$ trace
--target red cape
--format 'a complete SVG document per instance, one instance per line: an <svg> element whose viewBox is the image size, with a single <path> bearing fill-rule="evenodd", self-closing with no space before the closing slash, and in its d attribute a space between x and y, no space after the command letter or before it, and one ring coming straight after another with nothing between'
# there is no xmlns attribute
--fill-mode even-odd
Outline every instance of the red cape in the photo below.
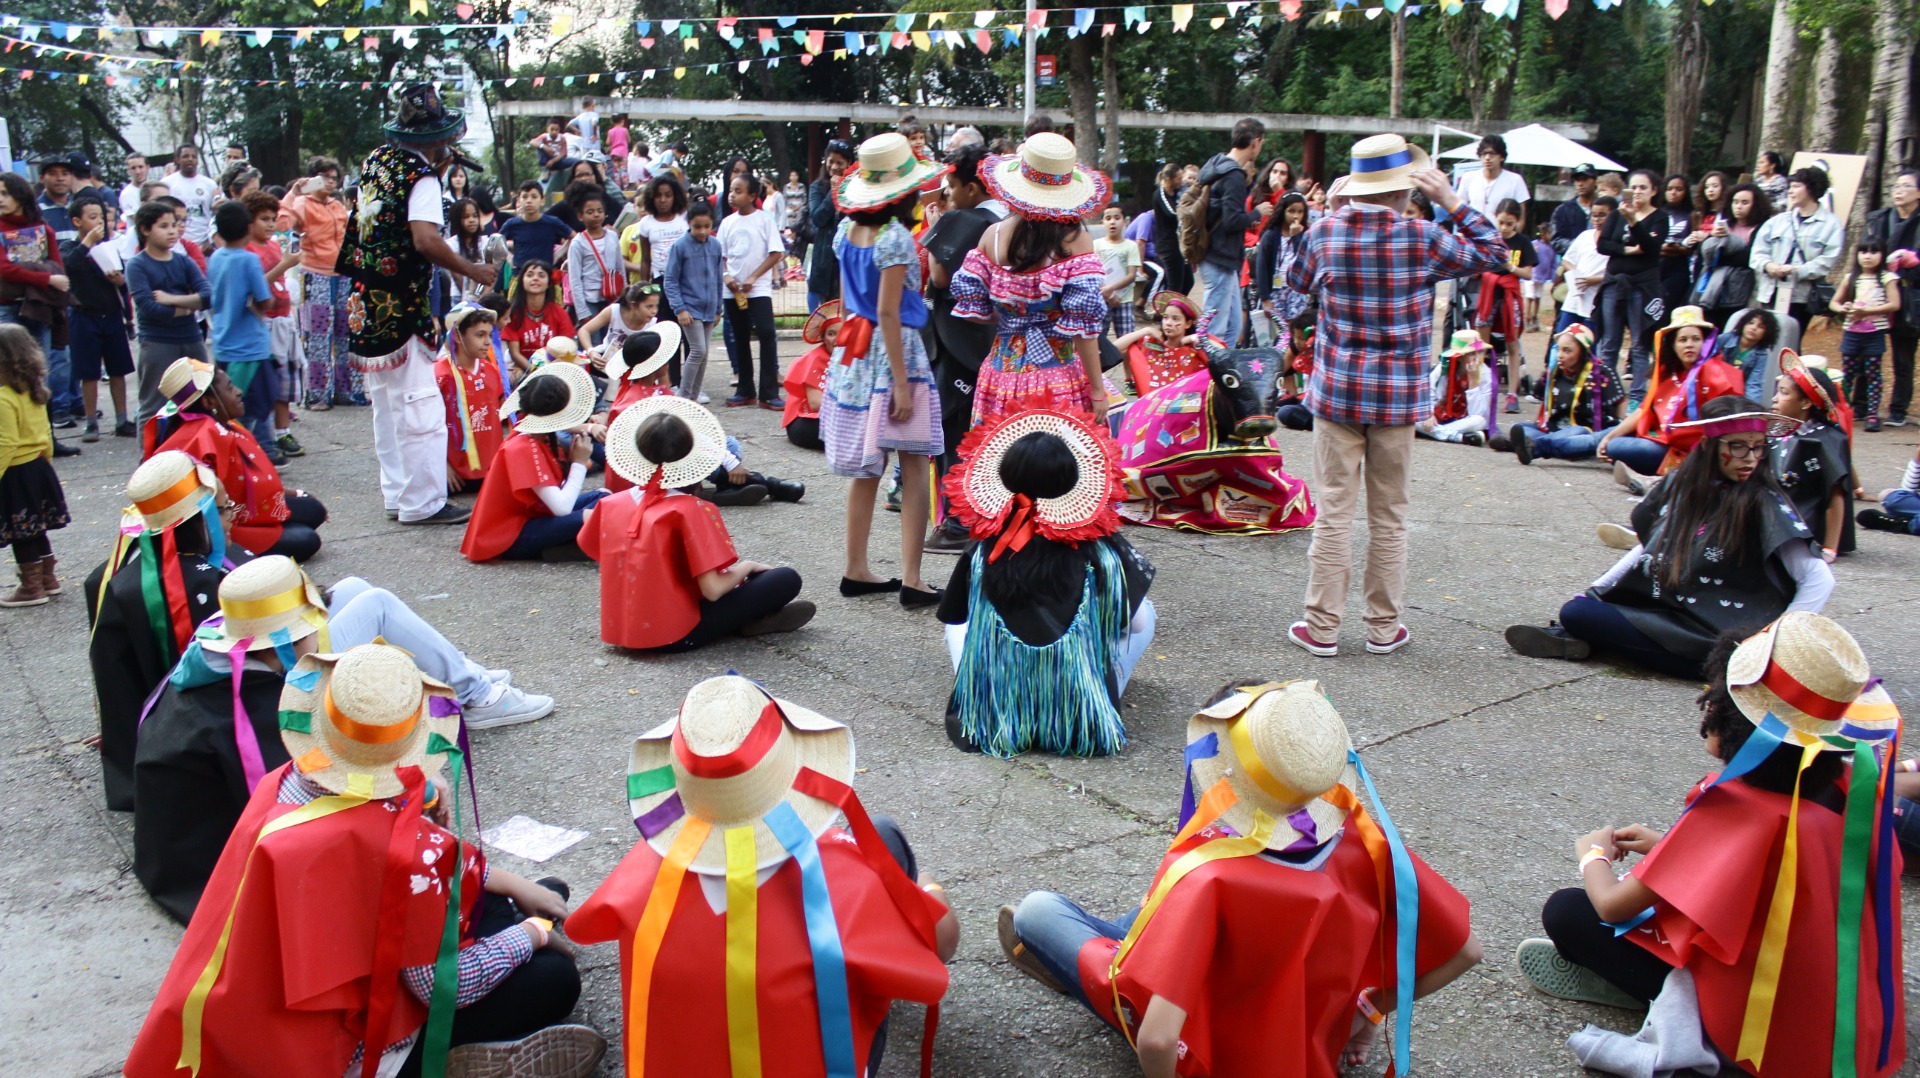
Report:
<svg viewBox="0 0 1920 1078"><path fill-rule="evenodd" d="M448 459L450 471L466 480L483 479L493 456L502 442L504 434L498 412L505 396L498 369L489 356L473 372L458 368L444 355L434 363L434 376L445 405L448 431ZM454 380L457 375L464 383L468 420L473 436L479 466L477 470L469 466L460 419L459 394Z"/></svg>
<svg viewBox="0 0 1920 1078"><path fill-rule="evenodd" d="M364 1033L376 937L393 926L376 925L387 850L397 812L390 801L376 801L276 832L255 844L263 825L300 807L276 801L288 764L271 772L258 784L213 873L124 1068L128 1078L186 1074L176 1066L182 1041L182 1010L232 911L232 933L225 961L204 1008L200 1078L252 1077L269 1071L279 1078L340 1078ZM422 863L414 880L425 887L407 905L401 966L431 964L438 954L455 836L422 819L418 847L423 859L433 856L431 877ZM385 1044L405 1036L425 1022L426 1008L401 985ZM484 877L484 861L473 847L464 847L462 889L466 934Z"/></svg>
<svg viewBox="0 0 1920 1078"><path fill-rule="evenodd" d="M1684 390L1684 375L1677 379L1665 376L1656 364L1635 431L1637 436L1669 445L1669 452L1661 468L1662 474L1676 465L1701 438L1697 431L1674 433L1669 428L1674 421L1687 421L1685 410L1687 395ZM1699 361L1694 396L1696 403L1701 406L1716 397L1744 393L1744 378L1738 369L1716 356Z"/></svg>
<svg viewBox="0 0 1920 1078"><path fill-rule="evenodd" d="M1179 346L1171 349L1155 350L1140 342L1128 347L1126 358L1129 375L1134 385L1136 396L1145 396L1207 367L1207 358L1200 349L1190 346Z"/></svg>
<svg viewBox="0 0 1920 1078"><path fill-rule="evenodd" d="M1185 1009L1177 1074L1215 1078L1337 1078L1339 1054L1349 1039L1358 992L1377 985L1386 1001L1395 993L1391 961L1382 963L1382 942L1393 945L1393 917L1381 910L1375 866L1359 838L1349 829L1318 871L1278 865L1259 856L1227 858L1204 864L1174 886L1124 961L1118 984L1134 1029L1154 995ZM1416 967L1422 975L1455 957L1469 936L1468 900L1412 854L1420 898ZM1097 937L1083 946L1078 959L1082 988L1102 1018L1114 1023L1114 990L1108 972L1119 941ZM1161 868L1191 848L1189 844L1169 853Z"/></svg>
<svg viewBox="0 0 1920 1078"><path fill-rule="evenodd" d="M661 647L682 640L699 623L702 596L696 579L705 572L727 568L739 559L717 507L695 496L662 496L646 509L640 535L629 535L638 507L631 493L606 497L592 509L577 540L583 551L601 565L601 634L604 642L626 648Z"/></svg>
<svg viewBox="0 0 1920 1078"><path fill-rule="evenodd" d="M786 402L781 427L789 426L796 418L818 418L819 411L808 406L808 389L823 390L830 356L824 345L817 345L806 353L789 368L782 382Z"/></svg>
<svg viewBox="0 0 1920 1078"><path fill-rule="evenodd" d="M864 1072L874 1032L895 1000L936 1004L949 985L946 966L903 915L848 833L834 828L820 837L820 855L844 949L857 1065ZM675 1078L729 1078L725 961L725 915L711 910L693 873L688 874L669 922L655 968L648 1029L673 1033L647 1037L646 1073ZM758 890L758 1006L763 1078L815 1078L825 1072L811 957L805 928L798 866L789 858ZM623 1013L629 994L634 933L662 859L646 842L639 842L595 893L567 918L568 937L582 944L619 940ZM931 918L942 916L945 908L926 896Z"/></svg>
<svg viewBox="0 0 1920 1078"><path fill-rule="evenodd" d="M571 465L554 454L540 437L515 433L506 438L489 464L490 479L481 486L460 548L469 561L484 562L498 557L514 544L526 522L536 515L551 515L534 490L541 486L560 486L565 482Z"/></svg>
<svg viewBox="0 0 1920 1078"><path fill-rule="evenodd" d="M266 551L277 543L289 514L281 478L251 433L236 423L222 423L203 413L180 413L178 423L167 439L147 455L166 450L179 450L208 465L217 474L229 497L242 508L227 534L230 541L250 551Z"/></svg>
<svg viewBox="0 0 1920 1078"><path fill-rule="evenodd" d="M1788 796L1733 780L1688 798L1697 802L1631 873L1659 896L1654 917L1629 937L1667 963L1686 966L1694 974L1704 1029L1715 1046L1728 1055L1735 1053L1779 868L1790 804ZM1799 858L1792 918L1760 1077L1827 1074L1831 1071L1836 997L1836 922L1844 817L1803 798L1799 818ZM1862 920L1856 1074L1875 1077L1894 1074L1905 1056L1904 991L1899 921L1900 905L1897 891L1892 906L1892 974L1897 999L1888 1067L1876 1066L1882 1026L1876 961L1879 945L1871 908Z"/></svg>

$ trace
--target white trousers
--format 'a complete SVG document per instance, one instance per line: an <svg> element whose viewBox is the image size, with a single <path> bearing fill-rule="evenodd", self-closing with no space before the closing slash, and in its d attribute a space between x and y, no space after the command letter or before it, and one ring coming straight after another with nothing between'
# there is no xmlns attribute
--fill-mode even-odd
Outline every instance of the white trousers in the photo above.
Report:
<svg viewBox="0 0 1920 1078"><path fill-rule="evenodd" d="M366 373L365 386L371 405L382 496L387 510L397 510L401 521L421 520L438 512L447 501L447 433L445 408L433 376L433 355L424 342L415 337L407 342L407 361L393 370Z"/></svg>

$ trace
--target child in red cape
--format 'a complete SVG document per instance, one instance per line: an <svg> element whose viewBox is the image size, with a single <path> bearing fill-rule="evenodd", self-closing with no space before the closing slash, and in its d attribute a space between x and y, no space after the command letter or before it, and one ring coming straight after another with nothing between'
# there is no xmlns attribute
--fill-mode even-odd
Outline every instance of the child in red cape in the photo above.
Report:
<svg viewBox="0 0 1920 1078"><path fill-rule="evenodd" d="M447 806L459 804L459 710L448 687L422 674L399 648L369 643L340 655L306 654L297 662L279 702L282 740L292 760L261 780L215 871L123 1070L131 1078L192 1074L200 1078L240 1078L269 1072L287 1078L334 1078L392 1073L410 1056L445 1058L455 1073L495 1073L512 1054L539 1057L550 1075L583 1078L597 1067L605 1042L587 1027L561 1025L579 995L580 983L570 949L552 925L566 916L565 885L553 880L538 885L488 865L481 853L446 828ZM436 780L444 767L453 786L445 796Z"/></svg>
<svg viewBox="0 0 1920 1078"><path fill-rule="evenodd" d="M814 617L815 603L796 599L802 583L797 571L739 559L717 507L686 492L719 465L724 434L710 412L687 398L664 394L650 397L625 410L609 431L607 446L609 470L626 478L628 488L598 503L588 514L579 536L581 550L601 564L602 640L619 647L692 649L729 634L748 636L796 630Z"/></svg>
<svg viewBox="0 0 1920 1078"><path fill-rule="evenodd" d="M329 519L324 504L304 491L286 492L278 472L252 434L243 426L244 403L225 373L190 357L177 360L161 375L160 392L167 401L143 432L148 457L161 450L178 450L211 467L238 509L226 535L233 544L256 554L283 554L305 564L317 554L322 544L317 529Z"/></svg>
<svg viewBox="0 0 1920 1078"><path fill-rule="evenodd" d="M681 327L675 322L658 322L641 331L626 335L618 348L611 349L605 361L605 372L612 397L606 420L610 427L631 405L648 398L672 393L669 368L671 360L677 356L682 339ZM632 482L609 467L604 484L609 491L616 492L632 487Z"/></svg>
<svg viewBox="0 0 1920 1078"><path fill-rule="evenodd" d="M1707 752L1724 766L1689 790L1679 819L1665 834L1644 825L1600 828L1575 844L1583 886L1552 894L1541 916L1549 937L1521 943L1517 963L1534 986L1554 996L1638 1009L1661 995L1677 969L1691 974L1699 1027L1692 1037L1730 1060L1755 1077L1843 1074L1878 1077L1895 1074L1905 1057L1904 985L1900 931L1899 861L1890 832L1874 825L1893 789L1879 781L1892 767L1899 713L1850 634L1818 614L1791 611L1745 642L1726 634L1707 661L1711 682L1698 699ZM1643 860L1616 879L1615 863L1636 852ZM1836 991L1842 968L1858 978L1848 993ZM1661 1040L1688 1043L1684 1031L1668 1027ZM1584 1060L1589 1033L1570 1042Z"/></svg>
<svg viewBox="0 0 1920 1078"><path fill-rule="evenodd" d="M829 361L844 317L841 301L834 299L823 303L810 314L802 329L803 340L814 346L790 367L782 381L786 402L782 423L790 442L800 448L824 452L824 444L820 436L819 415Z"/></svg>
<svg viewBox="0 0 1920 1078"><path fill-rule="evenodd" d="M1314 681L1229 686L1188 727L1189 782L1181 827L1141 908L1113 923L1101 920L1058 893L1036 892L999 912L1002 950L1020 971L1073 998L1128 1035L1148 1076L1335 1078L1342 1067L1364 1063L1383 1021L1394 1021L1394 1071L1407 1073L1411 1001L1444 987L1480 960L1483 949L1469 927L1467 899L1401 844L1389 818L1368 809L1361 787L1378 802L1342 720ZM1400 903L1415 904L1418 916L1404 924L1393 913Z"/></svg>
<svg viewBox="0 0 1920 1078"><path fill-rule="evenodd" d="M447 352L435 360L434 377L446 410L448 433L448 485L450 492L460 492L479 485L503 439L500 409L506 390L495 362L492 343L496 322L493 313L485 307L462 304L447 314Z"/></svg>
<svg viewBox="0 0 1920 1078"><path fill-rule="evenodd" d="M959 929L940 886L917 869L911 846L891 819L870 817L853 793L853 739L844 725L768 693L753 681L730 675L704 680L689 691L677 717L641 736L632 751L625 792L643 839L566 923L569 935L579 943L619 942L627 1078L725 1078L746 1071L774 1078L879 1073L878 1036L896 999L936 1006L945 994ZM744 926L755 944L741 963L734 952ZM733 1049L751 1047L758 1059L733 1059ZM850 828L832 826L843 810ZM922 1074L931 1058L930 1027Z"/></svg>
<svg viewBox="0 0 1920 1078"><path fill-rule="evenodd" d="M460 549L470 561L509 560L579 560L575 542L586 510L606 494L606 490L582 491L598 428L589 422L597 394L587 369L570 362L553 362L540 367L525 378L499 409L502 416L518 412L522 417L496 453L489 470L494 480L482 485ZM564 463L555 433L573 431Z"/></svg>

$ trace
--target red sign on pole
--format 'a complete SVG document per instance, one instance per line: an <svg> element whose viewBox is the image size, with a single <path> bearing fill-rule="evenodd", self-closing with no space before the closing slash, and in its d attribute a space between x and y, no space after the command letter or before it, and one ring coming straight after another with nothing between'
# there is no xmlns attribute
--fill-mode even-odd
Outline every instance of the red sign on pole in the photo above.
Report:
<svg viewBox="0 0 1920 1078"><path fill-rule="evenodd" d="M1035 58L1035 72L1037 85L1050 86L1055 84L1057 71L1057 60L1055 55L1049 54L1037 54Z"/></svg>

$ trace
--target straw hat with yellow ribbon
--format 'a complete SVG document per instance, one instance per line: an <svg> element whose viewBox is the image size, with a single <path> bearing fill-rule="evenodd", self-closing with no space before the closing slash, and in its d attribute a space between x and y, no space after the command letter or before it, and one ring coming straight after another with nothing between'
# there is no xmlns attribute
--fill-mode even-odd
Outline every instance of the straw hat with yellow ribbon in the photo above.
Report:
<svg viewBox="0 0 1920 1078"><path fill-rule="evenodd" d="M646 841L664 857L690 819L711 827L690 861L692 871L720 875L728 870L729 847L737 844L736 859L749 855L756 870L776 866L791 856L765 820L779 805L788 804L808 831L818 838L841 811L835 804L799 792L793 786L802 769L810 769L842 784L851 782L854 754L851 734L842 724L789 701L774 698L751 679L726 674L700 682L688 692L678 716L643 734L632 748L628 788L630 808ZM745 833L729 840L728 833L750 828L752 848L745 845Z"/></svg>
<svg viewBox="0 0 1920 1078"><path fill-rule="evenodd" d="M369 643L338 654L315 654L302 657L289 675L280 700L280 721L283 743L302 777L328 791L377 798L395 797L406 789L396 770L407 766L419 767L425 780L433 779L446 761L443 745L451 746L458 739L460 711L452 688L420 672L406 651L383 643Z"/></svg>
<svg viewBox="0 0 1920 1078"><path fill-rule="evenodd" d="M171 363L162 374L158 389L165 401L158 414L164 417L173 416L203 395L215 380L216 369L213 365L191 357L184 357Z"/></svg>
<svg viewBox="0 0 1920 1078"><path fill-rule="evenodd" d="M202 513L209 499L216 499L220 488L218 478L212 470L185 452L168 450L155 454L138 467L128 481L126 490L128 501L139 514L146 530L157 533Z"/></svg>
<svg viewBox="0 0 1920 1078"><path fill-rule="evenodd" d="M280 555L258 557L236 568L222 581L219 591L220 615L217 624L210 619L196 638L204 650L226 654L244 645L246 652L287 645L327 628L326 603L320 591L291 557Z"/></svg>
<svg viewBox="0 0 1920 1078"><path fill-rule="evenodd" d="M1774 731L1783 741L1804 748L1812 745L1826 751L1849 751L1857 741L1878 741L1894 737L1900 716L1887 691L1871 673L1869 664L1855 639L1834 621L1807 611L1791 611L1739 645L1728 662L1727 687L1737 707L1759 726L1771 715L1786 731Z"/></svg>
<svg viewBox="0 0 1920 1078"><path fill-rule="evenodd" d="M1314 679L1244 687L1193 716L1188 725L1188 743L1216 738L1217 751L1209 756L1197 756L1191 764L1193 789L1205 791L1224 778L1237 799L1219 819L1242 836L1255 834L1255 810L1276 821L1266 847L1280 851L1302 842L1315 846L1333 836L1348 816L1348 809L1324 796L1338 788L1346 790L1345 804L1359 801L1358 773L1349 760L1350 738L1343 720Z"/></svg>

